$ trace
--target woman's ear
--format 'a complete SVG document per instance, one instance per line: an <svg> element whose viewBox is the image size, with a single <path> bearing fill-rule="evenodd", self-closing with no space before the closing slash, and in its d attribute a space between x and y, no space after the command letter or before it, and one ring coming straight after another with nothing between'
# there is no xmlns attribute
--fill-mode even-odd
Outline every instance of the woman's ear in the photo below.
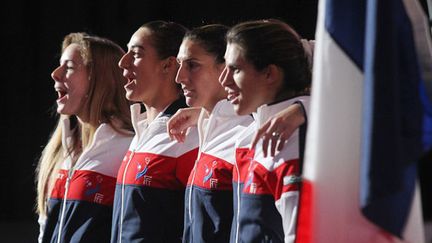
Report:
<svg viewBox="0 0 432 243"><path fill-rule="evenodd" d="M166 74L172 71L177 71L178 63L176 58L172 56L169 56L163 63L163 73Z"/></svg>
<svg viewBox="0 0 432 243"><path fill-rule="evenodd" d="M265 72L265 76L268 84L274 84L280 82L282 79L283 81L283 72L280 67L277 66L273 64L271 64L266 67L264 71Z"/></svg>

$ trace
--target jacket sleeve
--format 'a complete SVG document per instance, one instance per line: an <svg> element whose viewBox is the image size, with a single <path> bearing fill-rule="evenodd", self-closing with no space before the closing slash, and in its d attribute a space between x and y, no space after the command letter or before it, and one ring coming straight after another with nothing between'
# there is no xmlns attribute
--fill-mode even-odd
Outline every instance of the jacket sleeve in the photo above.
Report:
<svg viewBox="0 0 432 243"><path fill-rule="evenodd" d="M299 174L299 159L291 159L286 161L275 171L276 175L276 179L277 183L274 198L275 196L275 204L277 209L281 215L285 239L285 243L294 243L295 239L299 198L299 193L301 178Z"/></svg>
<svg viewBox="0 0 432 243"><path fill-rule="evenodd" d="M299 191L289 191L282 194L280 199L275 202L277 208L282 217L283 228L284 232L285 239L285 243L295 243L295 238L297 219L298 206L299 196Z"/></svg>

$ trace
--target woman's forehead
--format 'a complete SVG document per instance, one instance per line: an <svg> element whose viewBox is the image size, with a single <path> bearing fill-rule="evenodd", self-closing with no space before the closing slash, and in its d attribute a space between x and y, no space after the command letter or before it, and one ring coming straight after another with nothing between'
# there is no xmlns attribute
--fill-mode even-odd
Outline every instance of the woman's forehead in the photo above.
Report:
<svg viewBox="0 0 432 243"><path fill-rule="evenodd" d="M83 62L81 54L81 47L77 44L73 43L71 44L65 48L60 59L60 62L71 61L75 62L76 63L81 63Z"/></svg>

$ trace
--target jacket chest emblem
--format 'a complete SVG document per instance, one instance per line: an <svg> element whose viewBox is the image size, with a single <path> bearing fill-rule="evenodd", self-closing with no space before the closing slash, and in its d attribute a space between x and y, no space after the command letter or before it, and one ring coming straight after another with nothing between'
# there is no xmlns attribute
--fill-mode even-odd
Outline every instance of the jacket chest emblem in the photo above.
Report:
<svg viewBox="0 0 432 243"><path fill-rule="evenodd" d="M93 197L93 202L98 203L102 203L104 196L101 192L100 194L101 189L101 185L103 182L103 177L99 175L96 175L98 176L92 178L88 176L85 177L85 190L84 195L87 197Z"/></svg>
<svg viewBox="0 0 432 243"><path fill-rule="evenodd" d="M214 169L217 165L217 161L215 159L211 164L210 168L207 164L204 164L205 168L205 175L203 179L203 183L205 183L208 181L209 181L211 190L212 189L216 189L218 185L218 179L214 178L212 178L214 175Z"/></svg>
<svg viewBox="0 0 432 243"><path fill-rule="evenodd" d="M148 171L149 167L148 166L150 162L150 158L145 158L143 163L139 163L139 161L137 165L137 170L138 172L136 173L135 180L137 180L143 177L143 184L147 186L150 186L151 184L152 176L146 175Z"/></svg>

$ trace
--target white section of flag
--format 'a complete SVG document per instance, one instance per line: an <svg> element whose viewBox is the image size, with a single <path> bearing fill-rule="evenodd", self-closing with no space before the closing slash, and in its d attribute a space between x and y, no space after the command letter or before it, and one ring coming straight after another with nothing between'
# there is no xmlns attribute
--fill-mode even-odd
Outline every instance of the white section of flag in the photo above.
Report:
<svg viewBox="0 0 432 243"><path fill-rule="evenodd" d="M346 243L401 242L371 223L362 215L360 209L359 190L362 124L363 74L331 38L324 28L325 1L320 1L316 38L314 62L314 73L311 102L311 108L305 156L304 172L304 178L312 183L313 200L312 231L312 242L323 243ZM416 215L412 214L406 230L409 234L406 242L419 243L424 243L419 194L417 189L414 206Z"/></svg>

